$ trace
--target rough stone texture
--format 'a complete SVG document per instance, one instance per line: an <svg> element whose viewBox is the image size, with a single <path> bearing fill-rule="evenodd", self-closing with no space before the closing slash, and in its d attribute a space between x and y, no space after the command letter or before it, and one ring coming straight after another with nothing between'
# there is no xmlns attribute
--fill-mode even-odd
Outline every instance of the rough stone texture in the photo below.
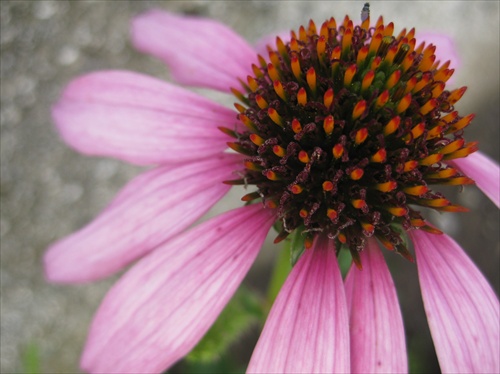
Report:
<svg viewBox="0 0 500 374"><path fill-rule="evenodd" d="M77 75L100 69L131 69L168 79L168 71L160 62L133 51L128 40L128 22L136 14L154 7L206 16L225 22L252 42L268 33L294 28L312 18L320 22L332 15L341 20L346 13L357 19L364 2L262 1L228 2L74 1L2 1L0 5L1 36L1 216L0 223L1 245L1 372L23 372L21 358L32 344L39 346L43 372L78 372L78 359L92 315L114 278L89 285L63 286L44 283L41 261L45 248L53 241L81 227L99 212L125 182L138 173L139 169L114 160L82 157L60 142L51 124L50 108L64 84ZM462 113L476 112L477 116L467 139L478 139L484 152L498 161L499 127L499 2L424 2L372 2L372 19L380 14L396 23L396 31L406 26L446 33L454 38L462 61L455 80L457 86L468 85L469 90L458 106ZM488 278L497 292L499 288L498 210L473 187L467 187L457 198L459 203L473 208L470 214L442 215L441 227L457 238ZM422 355L415 359L423 370L434 370L425 363L432 359L432 349L418 291L415 266L388 254L401 298L410 349ZM251 272L249 282L267 275L260 275L273 251L271 247ZM239 192L217 206L217 212L227 208L227 200L237 201ZM220 95L211 95L218 100L233 101Z"/></svg>

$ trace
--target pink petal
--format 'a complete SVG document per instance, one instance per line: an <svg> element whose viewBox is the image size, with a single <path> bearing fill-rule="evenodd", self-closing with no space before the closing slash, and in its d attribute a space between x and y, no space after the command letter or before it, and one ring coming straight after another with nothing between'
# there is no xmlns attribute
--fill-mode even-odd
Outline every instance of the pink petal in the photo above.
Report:
<svg viewBox="0 0 500 374"><path fill-rule="evenodd" d="M456 159L452 161L466 175L475 180L477 186L500 208L500 169L498 164L480 152L475 152L464 158Z"/></svg>
<svg viewBox="0 0 500 374"><path fill-rule="evenodd" d="M211 158L207 160L174 168L161 167L147 172L130 182L118 195L106 210L86 227L52 245L45 256L46 277L52 282L85 282L107 276L122 268L188 227L200 217L229 190L229 186L220 182L230 178L233 171L238 168L240 158L235 155L225 155Z"/></svg>
<svg viewBox="0 0 500 374"><path fill-rule="evenodd" d="M254 352L247 371L249 373L349 373L349 346L348 317L343 284L332 242L326 239L318 239L313 249L307 250L292 270L280 292L272 308Z"/></svg>
<svg viewBox="0 0 500 374"><path fill-rule="evenodd" d="M170 68L174 79L183 84L211 88L230 93L230 87L241 87L238 78L246 79L247 74L251 74L251 63L256 61L256 54L249 44L227 26L213 20L198 17L180 16L158 10L152 10L140 15L133 20L131 31L132 41L136 48L143 52L148 53L163 60Z"/></svg>
<svg viewBox="0 0 500 374"><path fill-rule="evenodd" d="M366 247L360 254L363 267L362 272L353 265L346 278L346 295L350 316L350 347L353 354L351 358L351 373L403 373L408 372L407 357L404 328L396 290L388 268L378 244L374 239L370 239Z"/></svg>
<svg viewBox="0 0 500 374"><path fill-rule="evenodd" d="M435 235L420 231L411 231L410 234L414 244L423 299L429 325L442 371L449 373L500 373L500 349L499 302L493 290L477 268L458 245L446 235Z"/></svg>
<svg viewBox="0 0 500 374"><path fill-rule="evenodd" d="M251 205L220 215L167 243L136 264L108 293L94 318L81 362L82 369L92 373L160 373L189 352L208 330L239 285L255 258L273 221L270 211L262 209L262 205Z"/></svg>
<svg viewBox="0 0 500 374"><path fill-rule="evenodd" d="M64 140L78 150L86 154L116 157L135 164L176 163L208 157L224 150L229 137L218 130L217 126L223 126L233 129L237 121L236 113L189 91L141 74L121 71L106 71L89 74L76 79L70 83L53 109L54 120Z"/></svg>

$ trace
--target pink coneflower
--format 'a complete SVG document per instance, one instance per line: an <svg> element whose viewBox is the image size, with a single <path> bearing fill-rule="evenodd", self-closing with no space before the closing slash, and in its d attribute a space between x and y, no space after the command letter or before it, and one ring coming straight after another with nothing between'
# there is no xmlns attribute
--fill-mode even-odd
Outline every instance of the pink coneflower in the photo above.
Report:
<svg viewBox="0 0 500 374"><path fill-rule="evenodd" d="M204 335L234 293L253 262L271 226L278 222L277 242L289 237L301 244L298 259L275 302L249 364L248 372L398 372L407 372L405 337L395 288L381 251L383 247L414 261L406 242L412 241L427 316L442 372L499 372L499 301L487 282L458 245L424 218L421 207L447 212L465 211L434 190L435 185L462 185L475 183L499 206L499 166L477 152L475 143L465 142L463 129L473 121L473 115L461 116L454 107L466 88L447 90L446 83L453 73L448 63L435 62L435 46L416 43L413 29L393 34L394 25L380 20L372 27L367 16L358 27L347 17L340 23L331 18L318 27L312 22L292 33L289 40L278 39L264 59L229 28L211 20L152 11L135 18L132 29L133 43L141 50L165 60L177 82L232 93L238 96L237 113L177 86L135 73L122 71L97 72L75 79L65 90L52 112L64 141L85 154L116 157L138 165L159 165L131 181L100 216L86 227L53 245L45 256L47 279L57 282L85 282L107 276L138 260L109 292L94 318L80 366L88 372L162 372L188 353ZM241 200L253 203L228 212L187 230L235 184L245 184L249 191ZM341 277L336 256L345 249L351 253L354 263L345 280ZM237 152L226 152L227 145Z"/></svg>

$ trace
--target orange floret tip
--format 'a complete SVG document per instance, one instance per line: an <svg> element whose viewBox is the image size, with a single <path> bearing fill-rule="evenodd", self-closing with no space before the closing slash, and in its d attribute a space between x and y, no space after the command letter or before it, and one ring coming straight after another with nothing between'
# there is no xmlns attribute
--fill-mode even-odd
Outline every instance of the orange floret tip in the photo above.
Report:
<svg viewBox="0 0 500 374"><path fill-rule="evenodd" d="M413 227L422 227L426 225L426 222L424 220L420 219L411 219L410 222Z"/></svg>
<svg viewBox="0 0 500 374"><path fill-rule="evenodd" d="M395 132L399 127L401 120L402 119L398 116L392 118L384 128L384 135L387 136Z"/></svg>
<svg viewBox="0 0 500 374"><path fill-rule="evenodd" d="M333 132L334 126L334 119L332 115L326 116L323 122L323 127L326 134L329 135Z"/></svg>
<svg viewBox="0 0 500 374"><path fill-rule="evenodd" d="M341 233L339 233L337 237L339 241L343 244L345 244L347 242L347 238L346 238L345 234Z"/></svg>
<svg viewBox="0 0 500 374"><path fill-rule="evenodd" d="M366 235L367 233L370 237L372 235L375 229L375 226L373 224L364 222L361 222L361 225Z"/></svg>
<svg viewBox="0 0 500 374"><path fill-rule="evenodd" d="M471 154L477 151L478 149L477 144L479 143L475 142L471 142L464 147L454 152L444 155L443 160L451 160L453 159L466 157Z"/></svg>
<svg viewBox="0 0 500 374"><path fill-rule="evenodd" d="M301 87L298 92L297 95L297 100L299 104L303 106L306 105L307 101L307 95L306 90L302 87Z"/></svg>
<svg viewBox="0 0 500 374"><path fill-rule="evenodd" d="M302 208L299 212L299 216L304 219L305 218L308 216L308 212L307 210L303 208L303 210Z"/></svg>
<svg viewBox="0 0 500 374"><path fill-rule="evenodd" d="M324 59L326 46L326 39L324 35L323 35L321 36L320 36L317 42L317 48L316 46L317 51L317 55L320 61L321 61Z"/></svg>
<svg viewBox="0 0 500 374"><path fill-rule="evenodd" d="M444 90L446 85L442 82L438 82L434 88L433 87L432 93L432 97L434 98L438 98Z"/></svg>
<svg viewBox="0 0 500 374"><path fill-rule="evenodd" d="M272 149L274 154L279 157L284 157L286 153L284 148L278 145L274 145Z"/></svg>
<svg viewBox="0 0 500 374"><path fill-rule="evenodd" d="M279 80L280 78L279 74L276 68L273 64L269 63L268 65L267 63L267 69L269 77L274 81Z"/></svg>
<svg viewBox="0 0 500 374"><path fill-rule="evenodd" d="M383 35L380 33L376 33L374 37L372 38L369 49L369 53L374 53L378 50L383 38Z"/></svg>
<svg viewBox="0 0 500 374"><path fill-rule="evenodd" d="M285 44L279 36L277 36L276 39L276 44L278 52L285 58L287 58L288 54Z"/></svg>
<svg viewBox="0 0 500 374"><path fill-rule="evenodd" d="M413 90L417 83L417 78L414 76L408 80L406 84L406 86L404 92L405 95Z"/></svg>
<svg viewBox="0 0 500 374"><path fill-rule="evenodd" d="M357 69L357 65L353 64L354 65L350 65L346 70L344 76L344 86L349 86L351 83L353 78L356 73Z"/></svg>
<svg viewBox="0 0 500 374"><path fill-rule="evenodd" d="M325 93L323 99L324 104L327 109L329 109L333 102L334 96L334 92L332 88L329 88Z"/></svg>
<svg viewBox="0 0 500 374"><path fill-rule="evenodd" d="M375 185L375 189L382 192L388 192L392 191L396 189L398 185L396 181L387 181L389 182L380 183Z"/></svg>
<svg viewBox="0 0 500 374"><path fill-rule="evenodd" d="M370 161L376 163L381 163L385 161L386 159L387 153L385 149L381 148L376 153L371 156Z"/></svg>
<svg viewBox="0 0 500 374"><path fill-rule="evenodd" d="M361 87L362 91L367 91L365 90L369 88L372 83L375 76L375 72L373 70L369 70L365 75L363 78Z"/></svg>
<svg viewBox="0 0 500 374"><path fill-rule="evenodd" d="M248 194L247 194L242 197L241 200L247 202L252 201L260 197L260 196L259 192L253 192Z"/></svg>
<svg viewBox="0 0 500 374"><path fill-rule="evenodd" d="M238 138L238 134L235 131L225 127L220 126L218 129L225 134L229 136L234 138Z"/></svg>
<svg viewBox="0 0 500 374"><path fill-rule="evenodd" d="M387 90L386 90L382 92L378 97L375 104L376 108L378 109L384 106L388 102L390 95L389 91Z"/></svg>
<svg viewBox="0 0 500 374"><path fill-rule="evenodd" d="M465 140L463 139L458 139L454 141L445 146L439 150L439 153L443 154L447 154L452 153L458 150L464 146Z"/></svg>
<svg viewBox="0 0 500 374"><path fill-rule="evenodd" d="M253 152L244 148L239 144L234 142L228 142L227 144L229 147L230 148L239 153L244 155L251 156L253 155Z"/></svg>
<svg viewBox="0 0 500 374"><path fill-rule="evenodd" d="M355 143L358 145L364 142L368 137L369 133L367 128L363 128L359 130L358 130L355 135Z"/></svg>
<svg viewBox="0 0 500 374"><path fill-rule="evenodd" d="M418 167L419 163L419 162L415 160L413 160L405 162L403 171L405 172L409 172L413 170Z"/></svg>
<svg viewBox="0 0 500 374"><path fill-rule="evenodd" d="M462 185L475 184L475 181L467 177L455 177L457 178L452 178L442 182L439 184L446 185Z"/></svg>
<svg viewBox="0 0 500 374"><path fill-rule="evenodd" d="M252 91L253 92L255 92L259 87L259 85L257 81L251 76L247 76L247 79L248 85Z"/></svg>
<svg viewBox="0 0 500 374"><path fill-rule="evenodd" d="M343 155L344 152L344 148L342 144L337 144L333 147L332 151L334 158L338 159L339 158Z"/></svg>
<svg viewBox="0 0 500 374"><path fill-rule="evenodd" d="M341 50L339 46L337 46L333 48L330 58L331 61L335 60L339 60L341 55Z"/></svg>
<svg viewBox="0 0 500 374"><path fill-rule="evenodd" d="M270 180L275 181L280 180L279 176L273 171L272 170L268 170L262 173Z"/></svg>
<svg viewBox="0 0 500 374"><path fill-rule="evenodd" d="M365 111L367 106L367 104L365 100L362 100L356 104L353 110L352 117L353 120L355 120L362 116L362 115Z"/></svg>
<svg viewBox="0 0 500 374"><path fill-rule="evenodd" d="M231 91L234 96L239 100L244 103L247 103L248 100L246 98L240 91L235 88L230 88Z"/></svg>
<svg viewBox="0 0 500 374"><path fill-rule="evenodd" d="M312 67L307 71L306 76L307 83L310 89L313 93L316 92L316 73L314 68Z"/></svg>
<svg viewBox="0 0 500 374"><path fill-rule="evenodd" d="M427 186L422 185L418 185L420 186L407 187L403 189L404 192L409 195L416 196L420 196L424 194L429 190Z"/></svg>
<svg viewBox="0 0 500 374"><path fill-rule="evenodd" d="M458 173L457 169L449 168L440 171L436 173L431 173L426 176L427 178L438 179L444 179L452 177Z"/></svg>
<svg viewBox="0 0 500 374"><path fill-rule="evenodd" d="M403 72L406 72L413 64L415 57L413 54L409 53L410 54L407 54L402 63L401 66L403 70ZM416 84L416 77L414 81L415 83L413 84Z"/></svg>
<svg viewBox="0 0 500 374"><path fill-rule="evenodd" d="M281 117L278 113L274 108L269 108L268 110L268 114L272 121L276 124L282 127L283 125L283 121Z"/></svg>
<svg viewBox="0 0 500 374"><path fill-rule="evenodd" d="M355 168L350 174L350 178L353 180L357 180L361 179L364 174L364 170L360 168Z"/></svg>
<svg viewBox="0 0 500 374"><path fill-rule="evenodd" d="M312 248L313 243L314 239L315 238L311 235L307 235L304 241L304 246L306 250Z"/></svg>
<svg viewBox="0 0 500 374"><path fill-rule="evenodd" d="M455 132L461 130L469 125L474 118L475 118L475 114L470 114L462 118L450 127L447 133L451 132ZM458 112L454 112L452 113L456 113Z"/></svg>
<svg viewBox="0 0 500 374"><path fill-rule="evenodd" d="M290 191L294 194L298 194L302 193L304 189L303 188L301 185L297 184L293 185L290 189Z"/></svg>
<svg viewBox="0 0 500 374"><path fill-rule="evenodd" d="M330 181L324 181L322 185L322 189L325 191L329 191L333 190L334 186L334 184Z"/></svg>
<svg viewBox="0 0 500 374"><path fill-rule="evenodd" d="M355 199L351 201L352 206L357 209L361 209L365 207L366 207L367 204L365 200L361 199Z"/></svg>
<svg viewBox="0 0 500 374"><path fill-rule="evenodd" d="M347 28L349 29L346 29L342 38L342 51L346 51L351 47L352 41L353 32L351 28Z"/></svg>
<svg viewBox="0 0 500 374"><path fill-rule="evenodd" d="M428 225L425 226L421 227L421 230L428 232L432 234L441 235L444 233L438 229Z"/></svg>
<svg viewBox="0 0 500 374"><path fill-rule="evenodd" d="M418 162L419 164L420 165L429 166L434 164L442 160L443 159L443 155L441 154L432 154L422 159Z"/></svg>
<svg viewBox="0 0 500 374"><path fill-rule="evenodd" d="M262 171L263 169L264 168L260 165L255 163L256 162L249 161L245 161L244 164L245 168L250 169L248 170L258 171Z"/></svg>
<svg viewBox="0 0 500 374"><path fill-rule="evenodd" d="M238 103L234 103L234 107L238 110L239 113L244 113L246 110L246 108Z"/></svg>
<svg viewBox="0 0 500 374"><path fill-rule="evenodd" d="M267 102L262 96L257 94L255 97L256 102L260 109L266 109L268 107L268 103Z"/></svg>
<svg viewBox="0 0 500 374"><path fill-rule="evenodd" d="M249 137L252 142L256 145L259 146L263 144L264 143L264 139L258 135L254 133L251 133Z"/></svg>
<svg viewBox="0 0 500 374"><path fill-rule="evenodd" d="M404 139L407 145L408 144L414 139L416 139L419 137L424 133L425 129L425 123L423 122L413 127L409 134L403 137L403 141Z"/></svg>
<svg viewBox="0 0 500 374"><path fill-rule="evenodd" d="M401 217L406 215L407 213L407 209L403 207L386 207L386 210L393 215L397 217Z"/></svg>
<svg viewBox="0 0 500 374"><path fill-rule="evenodd" d="M296 79L300 81L301 79L301 72L300 63L299 59L297 55L293 55L291 58L291 65L292 71Z"/></svg>
<svg viewBox="0 0 500 374"><path fill-rule="evenodd" d="M395 248L395 246L384 237L382 236L376 235L377 238L385 248L391 251L393 251Z"/></svg>
<svg viewBox="0 0 500 374"><path fill-rule="evenodd" d="M411 103L412 97L411 93L408 93L401 99L396 108L396 112L399 114L407 110Z"/></svg>
<svg viewBox="0 0 500 374"><path fill-rule="evenodd" d="M447 205L449 206L437 207L433 208L435 209L444 212L461 213L465 213L471 211L467 208L462 206L456 205Z"/></svg>
<svg viewBox="0 0 500 374"><path fill-rule="evenodd" d="M423 105L420 109L420 114L425 115L427 114L437 107L439 102L438 101L437 99L432 98Z"/></svg>
<svg viewBox="0 0 500 374"><path fill-rule="evenodd" d="M292 122L292 129L295 134L296 134L302 131L302 127L300 123L297 119L293 119Z"/></svg>
<svg viewBox="0 0 500 374"><path fill-rule="evenodd" d="M283 101L287 101L287 99L282 83L278 80L276 81L274 81L273 86L276 93Z"/></svg>
<svg viewBox="0 0 500 374"><path fill-rule="evenodd" d="M390 75L386 82L385 88L388 89L390 89L394 87L399 81L401 76L401 72L400 70L396 70Z"/></svg>
<svg viewBox="0 0 500 374"><path fill-rule="evenodd" d="M417 201L420 205L437 208L438 207L444 207L450 205L451 205L450 201L444 198L438 198L434 199L421 199Z"/></svg>
<svg viewBox="0 0 500 374"><path fill-rule="evenodd" d="M442 135L443 134L444 126L436 125L438 126L436 126L428 131L426 136L426 140L430 140Z"/></svg>
<svg viewBox="0 0 500 374"><path fill-rule="evenodd" d="M239 120L250 130L254 132L256 132L258 131L253 122L244 114L239 114L238 117Z"/></svg>
<svg viewBox="0 0 500 374"><path fill-rule="evenodd" d="M253 73L256 76L254 77L260 78L264 77L264 75L260 68L257 65L253 64L251 66Z"/></svg>
<svg viewBox="0 0 500 374"><path fill-rule="evenodd" d="M338 216L338 214L336 210L330 208L328 209L327 210L327 216L328 216L330 220L334 221Z"/></svg>
<svg viewBox="0 0 500 374"><path fill-rule="evenodd" d="M302 151L299 152L298 157L299 161L305 164L307 164L310 160L309 156L307 152L302 150Z"/></svg>
<svg viewBox="0 0 500 374"><path fill-rule="evenodd" d="M267 200L266 199L265 205L267 208L274 209L278 207L278 206L277 202L271 199Z"/></svg>
<svg viewBox="0 0 500 374"><path fill-rule="evenodd" d="M362 64L365 61L369 51L369 46L365 45L359 51L357 56L357 60L356 62L358 66Z"/></svg>
<svg viewBox="0 0 500 374"><path fill-rule="evenodd" d="M279 243L285 239L289 236L289 233L287 231L283 230L277 235L273 242L274 244L278 244Z"/></svg>

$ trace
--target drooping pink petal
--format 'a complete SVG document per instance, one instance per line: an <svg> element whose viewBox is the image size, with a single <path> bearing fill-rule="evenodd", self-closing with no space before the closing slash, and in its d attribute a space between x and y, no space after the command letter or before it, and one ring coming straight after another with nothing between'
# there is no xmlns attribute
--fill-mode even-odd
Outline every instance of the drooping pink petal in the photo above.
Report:
<svg viewBox="0 0 500 374"><path fill-rule="evenodd" d="M251 63L256 61L256 53L250 45L232 30L226 26L216 21L200 17L180 16L158 10L152 10L140 15L133 20L131 30L132 41L135 47L141 51L152 55L161 59L170 67L173 78L183 84L211 88L225 92L230 92L230 87L240 88L239 78L245 80L247 75L251 73Z"/></svg>
<svg viewBox="0 0 500 374"><path fill-rule="evenodd" d="M346 295L350 316L350 325L351 373L404 373L408 371L407 355L403 322L395 287L382 253L375 239L370 239L366 247L360 254L363 267L361 271L352 266L346 278Z"/></svg>
<svg viewBox="0 0 500 374"><path fill-rule="evenodd" d="M247 373L349 373L349 347L348 316L343 284L332 242L321 238L316 241L313 249L307 250L292 270L274 303L247 369Z"/></svg>
<svg viewBox="0 0 500 374"><path fill-rule="evenodd" d="M485 155L479 152L475 152L464 158L452 160L454 164L469 177L475 180L476 184L496 205L496 206L500 208L500 169L498 164Z"/></svg>
<svg viewBox="0 0 500 374"><path fill-rule="evenodd" d="M84 154L115 157L136 164L176 163L208 157L224 150L229 137L216 128L222 126L234 129L237 122L236 113L189 91L147 76L135 73L122 71L106 71L88 74L72 81L64 91L60 99L53 108L53 116L59 131L66 142Z"/></svg>
<svg viewBox="0 0 500 374"><path fill-rule="evenodd" d="M499 301L487 281L457 243L447 236L430 234L420 230L409 232L415 248L420 284L427 317L441 369L443 373L500 373L500 328Z"/></svg>
<svg viewBox="0 0 500 374"><path fill-rule="evenodd" d="M231 173L238 167L239 157L235 155L223 155L206 160L169 169L162 167L146 172L129 183L100 215L86 227L52 245L45 256L45 267L47 279L56 282L85 282L107 276L147 253L162 243L185 229L200 217L229 190L229 186L220 182L232 178Z"/></svg>
<svg viewBox="0 0 500 374"><path fill-rule="evenodd" d="M269 210L263 209L261 205L250 205L218 216L177 237L138 262L108 293L94 318L81 362L82 369L91 373L160 373L189 352L208 330L239 285L255 258L272 223L272 217Z"/></svg>

